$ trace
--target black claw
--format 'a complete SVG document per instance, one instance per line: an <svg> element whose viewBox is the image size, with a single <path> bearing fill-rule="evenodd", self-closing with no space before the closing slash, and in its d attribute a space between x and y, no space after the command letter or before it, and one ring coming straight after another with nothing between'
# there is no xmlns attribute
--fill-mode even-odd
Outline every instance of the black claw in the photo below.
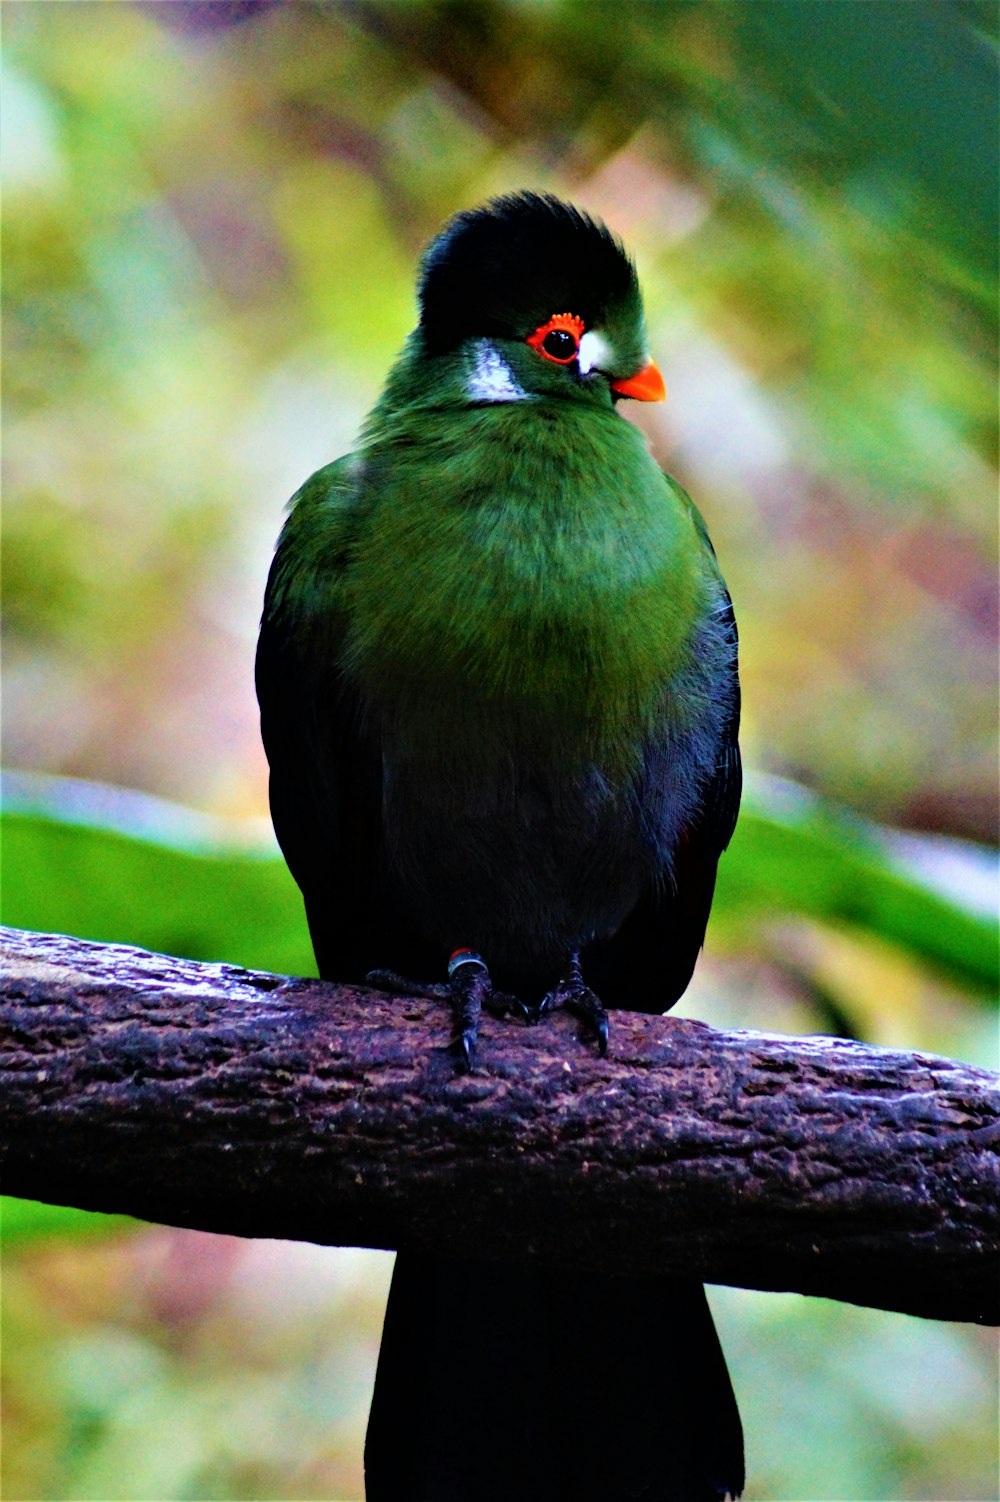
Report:
<svg viewBox="0 0 1000 1502"><path fill-rule="evenodd" d="M483 998L483 1007L493 1016L499 1018L514 1016L529 1025L537 1020L537 1008L528 1005L521 998L509 993L491 992L488 997Z"/></svg>
<svg viewBox="0 0 1000 1502"><path fill-rule="evenodd" d="M595 1039L601 1057L607 1057L609 1037L609 1022L607 1014L598 997L583 981L578 960L574 958L570 968L555 988L544 996L537 1008L534 1020L539 1020L546 1013L561 1007L575 1016Z"/></svg>
<svg viewBox="0 0 1000 1502"><path fill-rule="evenodd" d="M463 1031L455 1041L454 1047L458 1053L463 1072L468 1073L474 1073L475 1047L477 1040L477 1031Z"/></svg>
<svg viewBox="0 0 1000 1502"><path fill-rule="evenodd" d="M607 1055L609 1027L607 1015L597 997L587 987L581 992L564 998L564 1007L580 1021L583 1026L594 1038L598 1045L599 1052L602 1057Z"/></svg>

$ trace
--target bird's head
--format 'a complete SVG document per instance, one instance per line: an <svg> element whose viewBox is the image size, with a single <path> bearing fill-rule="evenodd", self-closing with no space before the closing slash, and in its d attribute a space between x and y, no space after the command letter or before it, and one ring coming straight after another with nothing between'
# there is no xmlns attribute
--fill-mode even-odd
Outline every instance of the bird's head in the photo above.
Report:
<svg viewBox="0 0 1000 1502"><path fill-rule="evenodd" d="M457 214L429 246L421 266L419 336L428 357L459 357L467 399L478 403L507 402L542 396L594 396L606 402L622 397L654 401L664 398L663 378L646 351L642 303L635 268L620 241L599 221L551 196L525 192L493 199L482 207Z"/></svg>

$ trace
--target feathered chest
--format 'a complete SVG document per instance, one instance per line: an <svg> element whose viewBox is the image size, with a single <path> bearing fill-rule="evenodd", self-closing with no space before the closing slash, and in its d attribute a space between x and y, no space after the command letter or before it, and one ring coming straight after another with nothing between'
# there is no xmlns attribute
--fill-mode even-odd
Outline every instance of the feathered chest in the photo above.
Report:
<svg viewBox="0 0 1000 1502"><path fill-rule="evenodd" d="M537 409L474 410L391 435L365 455L361 503L344 584L349 626L344 649L345 665L385 716L414 728L456 702L471 716L505 714L530 726L559 722L601 742L628 738L660 710L665 689L683 666L709 592L703 549L685 506L651 459L639 434L613 413L547 417L542 403Z"/></svg>

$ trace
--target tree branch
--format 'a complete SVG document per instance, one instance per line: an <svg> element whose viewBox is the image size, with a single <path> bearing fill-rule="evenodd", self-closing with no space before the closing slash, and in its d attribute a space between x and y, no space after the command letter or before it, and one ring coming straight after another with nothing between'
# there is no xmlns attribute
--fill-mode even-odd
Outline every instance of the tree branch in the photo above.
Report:
<svg viewBox="0 0 1000 1502"><path fill-rule="evenodd" d="M535 1256L553 1263L622 1271L653 1270L760 1289L788 1289L937 1318L998 1321L999 1092L992 1076L967 1064L833 1039L716 1031L699 1022L618 1012L612 1018L611 1057L599 1060L561 1013L532 1030L484 1017L477 1073L460 1077L446 1047L451 1021L434 1003L160 956L135 949L0 929L0 1156L6 1193L218 1232L484 1256Z"/></svg>

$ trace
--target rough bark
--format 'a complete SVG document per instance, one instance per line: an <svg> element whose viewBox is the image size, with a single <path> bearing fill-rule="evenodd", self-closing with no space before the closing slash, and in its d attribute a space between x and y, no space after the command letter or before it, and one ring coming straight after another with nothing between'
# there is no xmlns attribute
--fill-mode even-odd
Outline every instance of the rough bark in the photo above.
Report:
<svg viewBox="0 0 1000 1502"><path fill-rule="evenodd" d="M0 1159L7 1193L218 1232L442 1252L524 1256L612 1271L654 1270L761 1289L788 1289L931 1317L989 1322L998 1320L998 1156L1000 1097L994 1077L965 1063L831 1039L717 1031L689 1020L614 1013L610 1057L599 1060L563 1014L534 1029L484 1018L477 1073L460 1076L448 1048L449 1018L435 1003L148 954L134 949L3 929L0 992Z"/></svg>

